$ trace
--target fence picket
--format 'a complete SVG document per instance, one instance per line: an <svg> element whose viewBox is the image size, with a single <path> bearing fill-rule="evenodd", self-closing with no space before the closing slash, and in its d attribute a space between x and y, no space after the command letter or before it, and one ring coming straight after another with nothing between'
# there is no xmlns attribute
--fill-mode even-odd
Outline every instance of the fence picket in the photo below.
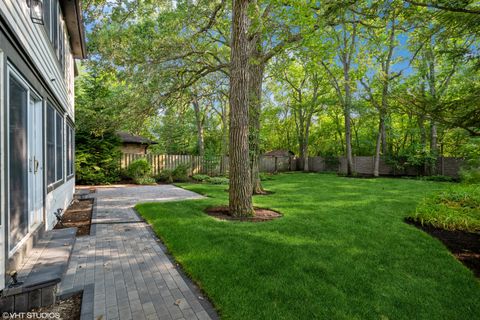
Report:
<svg viewBox="0 0 480 320"><path fill-rule="evenodd" d="M158 174L163 170L167 169L172 170L181 164L189 166L189 175L202 174L207 174L213 176L219 174L225 174L229 169L228 156L215 156L206 158L196 155L178 155L130 154L126 153L121 156L119 163L119 167L124 170L134 161L141 158L145 158L151 165L153 174ZM297 167L295 158L291 157L278 157L262 156L260 160L261 171L276 171L280 172L285 171L296 171ZM337 168L333 167L332 163L328 164L326 159L322 157L310 157L309 162L311 171L318 172L331 170L335 170L340 173L345 173L346 169L346 161L344 157L339 157ZM457 158L439 157L437 164L439 174L447 175L454 178L458 178L459 171L462 164L462 159ZM358 174L373 175L373 166L374 160L371 156L365 157L354 157L354 167ZM380 175L418 175L419 171L416 167L407 167L399 172L392 166L381 160L380 167Z"/></svg>

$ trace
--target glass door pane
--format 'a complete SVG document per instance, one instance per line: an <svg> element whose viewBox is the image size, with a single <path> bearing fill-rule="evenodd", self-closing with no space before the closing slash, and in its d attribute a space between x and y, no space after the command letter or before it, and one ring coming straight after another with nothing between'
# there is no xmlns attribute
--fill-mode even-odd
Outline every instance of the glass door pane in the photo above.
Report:
<svg viewBox="0 0 480 320"><path fill-rule="evenodd" d="M9 82L9 104L8 108L9 116L9 196L9 203L10 213L9 217L10 235L10 249L14 248L22 239L26 235L28 228L28 190L27 135L27 99L28 97L27 90L14 76L10 75Z"/></svg>

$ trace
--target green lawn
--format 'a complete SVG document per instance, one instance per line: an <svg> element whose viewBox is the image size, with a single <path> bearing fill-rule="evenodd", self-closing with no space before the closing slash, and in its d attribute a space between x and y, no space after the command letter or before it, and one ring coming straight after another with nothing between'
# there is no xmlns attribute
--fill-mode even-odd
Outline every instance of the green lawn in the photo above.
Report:
<svg viewBox="0 0 480 320"><path fill-rule="evenodd" d="M480 283L471 272L455 259L440 242L412 226L405 224L403 218L413 212L418 201L431 192L448 188L450 183L395 179L349 179L332 175L294 173L278 175L263 184L275 194L255 197L255 205L274 209L283 213L284 217L274 221L263 223L229 222L216 220L204 214L203 210L208 206L226 204L228 195L224 185L182 184L184 188L207 195L208 199L158 204L140 204L137 209L149 222L177 260L210 298L223 319L463 319L478 319L480 315Z"/></svg>

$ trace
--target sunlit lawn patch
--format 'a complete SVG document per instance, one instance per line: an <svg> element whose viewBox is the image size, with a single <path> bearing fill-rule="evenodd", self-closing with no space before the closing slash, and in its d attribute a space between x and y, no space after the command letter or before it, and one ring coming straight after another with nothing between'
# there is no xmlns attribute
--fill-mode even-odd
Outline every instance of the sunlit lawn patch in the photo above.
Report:
<svg viewBox="0 0 480 320"><path fill-rule="evenodd" d="M322 174L285 174L274 176L263 184L274 194L254 198L256 206L268 208L281 212L284 217L269 222L255 223L220 221L204 213L204 208L228 204L224 185L184 184L182 187L210 196L201 200L137 205L137 210L152 226L184 269L208 295L224 319L474 319L480 314L480 285L471 272L455 259L440 241L404 222L404 218L414 212L418 202L430 193L448 189L452 184L413 180L393 179L352 179Z"/></svg>

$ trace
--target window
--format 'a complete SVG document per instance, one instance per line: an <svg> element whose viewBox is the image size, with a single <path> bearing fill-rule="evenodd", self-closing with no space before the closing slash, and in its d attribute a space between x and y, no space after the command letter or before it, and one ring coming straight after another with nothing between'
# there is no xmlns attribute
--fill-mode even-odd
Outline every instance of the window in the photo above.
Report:
<svg viewBox="0 0 480 320"><path fill-rule="evenodd" d="M27 115L28 92L27 88L14 76L10 73L8 93L9 138L8 142L9 148L9 208L10 214L9 218L10 224L10 249L14 248L23 238L27 234L28 228L28 169L27 160L28 156L27 137L27 133L28 113Z"/></svg>
<svg viewBox="0 0 480 320"><path fill-rule="evenodd" d="M52 39L51 34L51 0L45 0L43 6L44 4L44 24L46 31L47 34L50 40Z"/></svg>
<svg viewBox="0 0 480 320"><path fill-rule="evenodd" d="M48 103L47 112L47 126L46 130L47 132L46 136L47 144L47 185L51 185L63 179L64 171L64 155L63 124L63 119L59 112L58 112Z"/></svg>
<svg viewBox="0 0 480 320"><path fill-rule="evenodd" d="M48 185L52 184L56 182L55 163L55 111L52 106L48 105L47 110L47 123L46 128L47 132L46 136L47 144L47 183Z"/></svg>
<svg viewBox="0 0 480 320"><path fill-rule="evenodd" d="M65 68L65 36L63 23L61 17L62 16L60 7L57 0L44 0L44 18L45 28L48 36L52 44L63 71Z"/></svg>
<svg viewBox="0 0 480 320"><path fill-rule="evenodd" d="M73 175L74 171L74 132L72 127L68 124L67 124L66 128L67 152L67 177L69 177Z"/></svg>
<svg viewBox="0 0 480 320"><path fill-rule="evenodd" d="M63 178L64 166L64 156L63 151L64 147L63 142L63 120L60 114L58 112L56 115L56 177L57 181Z"/></svg>

